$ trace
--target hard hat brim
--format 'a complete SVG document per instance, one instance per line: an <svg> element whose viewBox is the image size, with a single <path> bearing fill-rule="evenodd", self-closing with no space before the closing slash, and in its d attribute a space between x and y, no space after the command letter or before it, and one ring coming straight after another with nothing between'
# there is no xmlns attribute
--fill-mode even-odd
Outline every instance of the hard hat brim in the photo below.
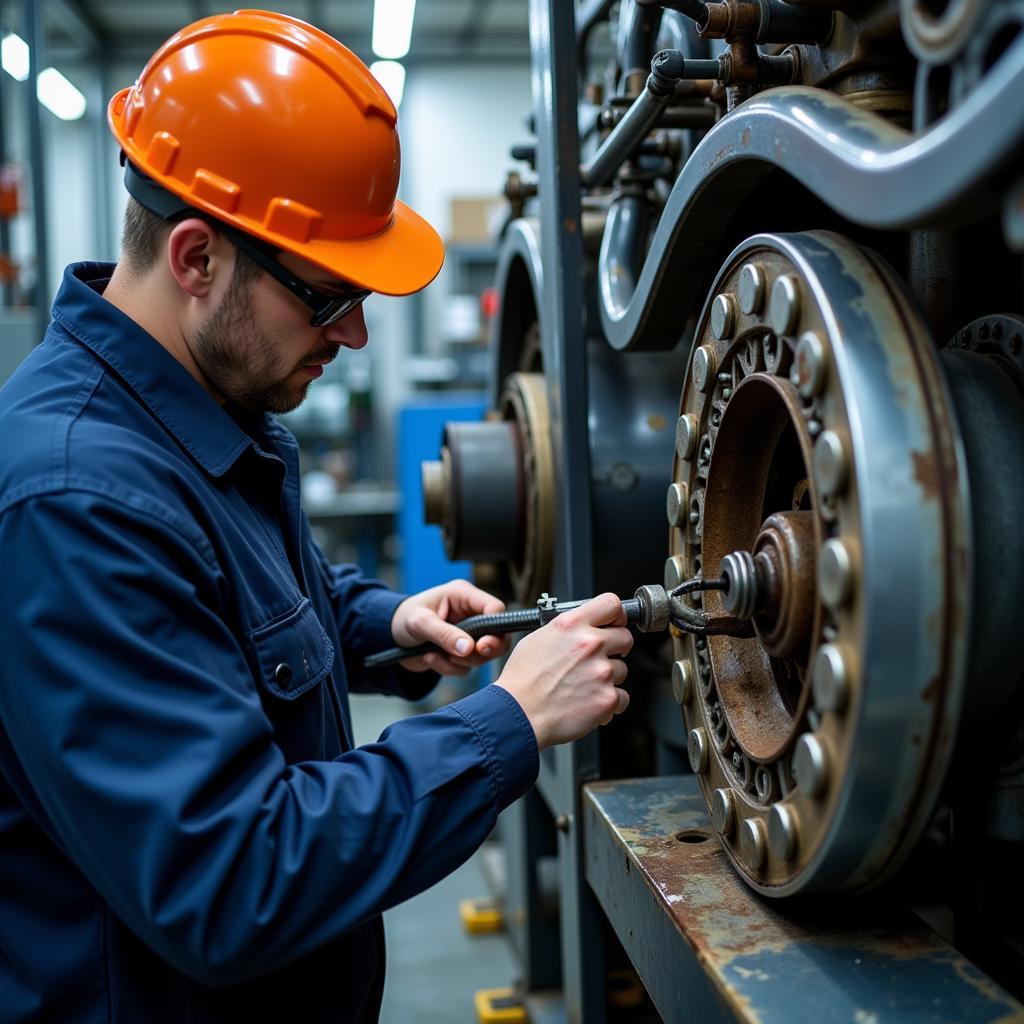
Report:
<svg viewBox="0 0 1024 1024"><path fill-rule="evenodd" d="M370 237L337 241L317 239L304 243L263 230L261 234L266 240L357 286L385 295L402 296L421 290L437 276L444 262L444 245L439 235L427 221L404 203L396 199L393 222L386 230Z"/></svg>

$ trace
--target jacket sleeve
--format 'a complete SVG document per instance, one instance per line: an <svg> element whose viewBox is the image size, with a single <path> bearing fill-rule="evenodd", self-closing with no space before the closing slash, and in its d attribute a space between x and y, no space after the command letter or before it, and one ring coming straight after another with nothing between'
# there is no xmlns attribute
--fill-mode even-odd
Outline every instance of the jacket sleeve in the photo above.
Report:
<svg viewBox="0 0 1024 1024"><path fill-rule="evenodd" d="M0 550L20 553L6 560L0 605L6 666L0 692L0 720L18 762L12 781L28 810L121 918L169 963L207 984L235 984L286 964L443 877L467 858L493 827L497 813L531 786L539 766L534 733L510 694L494 685L437 712L397 723L374 744L345 753L335 761L285 764L241 649L217 609L225 582L204 539L155 503L80 491L31 499L0 513Z"/></svg>
<svg viewBox="0 0 1024 1024"><path fill-rule="evenodd" d="M366 577L357 566L350 564L331 564L318 544L311 539L314 556L327 590L337 632L342 645L348 688L353 692L378 692L399 695L410 700L420 700L433 690L440 677L434 671L412 672L398 666L368 670L363 667L363 659L368 655L395 646L390 624L396 609L407 595L389 589L382 582Z"/></svg>

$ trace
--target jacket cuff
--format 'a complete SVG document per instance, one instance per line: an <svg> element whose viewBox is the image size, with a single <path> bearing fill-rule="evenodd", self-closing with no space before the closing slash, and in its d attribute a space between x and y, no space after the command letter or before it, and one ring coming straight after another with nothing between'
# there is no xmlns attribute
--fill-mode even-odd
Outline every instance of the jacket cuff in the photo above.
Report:
<svg viewBox="0 0 1024 1024"><path fill-rule="evenodd" d="M539 770L539 755L535 732L514 696L502 687L492 684L450 705L473 729L486 752L495 791L495 800L500 811L526 793L535 783Z"/></svg>

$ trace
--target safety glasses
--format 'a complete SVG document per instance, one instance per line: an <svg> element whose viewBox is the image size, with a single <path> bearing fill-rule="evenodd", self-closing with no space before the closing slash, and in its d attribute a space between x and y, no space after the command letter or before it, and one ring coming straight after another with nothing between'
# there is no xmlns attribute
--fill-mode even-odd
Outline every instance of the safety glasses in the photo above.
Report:
<svg viewBox="0 0 1024 1024"><path fill-rule="evenodd" d="M236 248L313 310L309 322L311 326L321 327L336 323L357 308L371 294L371 290L340 286L330 293L316 290L289 272L276 258L280 251L272 246L262 244L251 237L219 222L218 227Z"/></svg>

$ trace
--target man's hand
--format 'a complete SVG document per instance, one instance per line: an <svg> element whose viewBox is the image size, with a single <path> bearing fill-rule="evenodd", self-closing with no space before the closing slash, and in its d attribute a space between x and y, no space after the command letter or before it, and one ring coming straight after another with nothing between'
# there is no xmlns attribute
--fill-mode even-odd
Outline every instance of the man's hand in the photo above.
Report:
<svg viewBox="0 0 1024 1024"><path fill-rule="evenodd" d="M619 598L607 592L572 611L563 613L542 628L519 641L497 682L516 698L534 729L540 749L580 738L600 724L606 724L629 705L629 694L619 688L627 676L627 668L621 657L632 649L634 635L625 627L626 617Z"/></svg>
<svg viewBox="0 0 1024 1024"><path fill-rule="evenodd" d="M476 614L492 614L506 610L503 602L464 580L454 580L407 598L397 608L391 622L392 635L397 646L408 647L431 641L444 651L400 661L403 667L416 671L432 669L444 675L464 676L474 667L503 653L508 648L508 639L494 636L483 636L475 640L451 624Z"/></svg>

